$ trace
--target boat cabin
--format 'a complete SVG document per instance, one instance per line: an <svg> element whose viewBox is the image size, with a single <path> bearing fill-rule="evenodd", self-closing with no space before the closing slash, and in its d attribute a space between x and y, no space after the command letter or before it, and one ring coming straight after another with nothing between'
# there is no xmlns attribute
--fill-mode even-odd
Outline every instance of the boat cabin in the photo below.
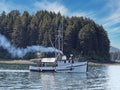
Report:
<svg viewBox="0 0 120 90"><path fill-rule="evenodd" d="M41 58L39 59L32 59L30 60L38 65L36 66L42 66L40 67L49 66L55 66L56 64L56 58Z"/></svg>
<svg viewBox="0 0 120 90"><path fill-rule="evenodd" d="M33 59L30 60L38 65L37 66L43 67L46 66L61 66L62 65L74 63L74 61L70 60L71 59L67 60L66 56L62 56L60 57L58 56L57 58L53 57L47 58Z"/></svg>

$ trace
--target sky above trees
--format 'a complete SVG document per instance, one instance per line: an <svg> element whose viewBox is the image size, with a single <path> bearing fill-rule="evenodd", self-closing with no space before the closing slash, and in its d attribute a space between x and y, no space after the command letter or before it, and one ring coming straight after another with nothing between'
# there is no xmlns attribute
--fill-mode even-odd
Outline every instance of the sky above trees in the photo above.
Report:
<svg viewBox="0 0 120 90"><path fill-rule="evenodd" d="M11 11L12 10L19 10L22 14L24 10L26 10L30 13L33 14L38 10L45 10L52 11L56 13L60 12L62 15L69 16L83 16L88 17L92 19L97 23L103 26L108 33L109 39L110 37L111 45L120 48L120 41L119 43L120 35L120 2L119 0L1 0L0 3L0 12L1 14L4 10L7 13Z"/></svg>

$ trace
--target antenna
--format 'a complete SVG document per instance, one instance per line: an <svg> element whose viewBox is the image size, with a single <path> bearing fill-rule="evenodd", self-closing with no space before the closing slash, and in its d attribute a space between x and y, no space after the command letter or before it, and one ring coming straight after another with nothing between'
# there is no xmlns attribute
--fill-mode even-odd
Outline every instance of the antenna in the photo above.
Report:
<svg viewBox="0 0 120 90"><path fill-rule="evenodd" d="M56 23L55 36L55 48L59 49L59 50L63 51L63 16L61 16L61 21L60 19L58 20L56 16Z"/></svg>
<svg viewBox="0 0 120 90"><path fill-rule="evenodd" d="M62 30L61 31L62 35L61 40L62 38L62 43L61 41L62 45L61 49L63 52L63 43L64 45L63 40L64 42L63 35L63 19L64 17L62 15Z"/></svg>

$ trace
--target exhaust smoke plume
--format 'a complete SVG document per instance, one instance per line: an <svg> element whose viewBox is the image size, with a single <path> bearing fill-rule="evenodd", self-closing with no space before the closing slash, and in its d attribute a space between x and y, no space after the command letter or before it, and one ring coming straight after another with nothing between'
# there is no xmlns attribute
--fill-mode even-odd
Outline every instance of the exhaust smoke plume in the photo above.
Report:
<svg viewBox="0 0 120 90"><path fill-rule="evenodd" d="M55 48L51 47L46 47L37 45L29 46L25 47L27 48L17 48L12 45L11 44L9 40L8 42L8 40L4 35L0 34L0 47L2 47L2 48L7 50L12 56L13 57L17 57L21 58L27 54L27 53L32 52L55 52L63 54L61 53L63 52Z"/></svg>

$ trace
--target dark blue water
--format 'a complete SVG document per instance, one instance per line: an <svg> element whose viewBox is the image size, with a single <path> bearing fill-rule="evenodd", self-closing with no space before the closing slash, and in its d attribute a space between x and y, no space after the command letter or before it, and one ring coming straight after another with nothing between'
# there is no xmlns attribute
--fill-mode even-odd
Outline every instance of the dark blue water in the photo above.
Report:
<svg viewBox="0 0 120 90"><path fill-rule="evenodd" d="M0 90L120 90L120 66L89 66L89 70L88 73L45 73L31 72L28 70L28 66L30 65L12 65L0 64Z"/></svg>

